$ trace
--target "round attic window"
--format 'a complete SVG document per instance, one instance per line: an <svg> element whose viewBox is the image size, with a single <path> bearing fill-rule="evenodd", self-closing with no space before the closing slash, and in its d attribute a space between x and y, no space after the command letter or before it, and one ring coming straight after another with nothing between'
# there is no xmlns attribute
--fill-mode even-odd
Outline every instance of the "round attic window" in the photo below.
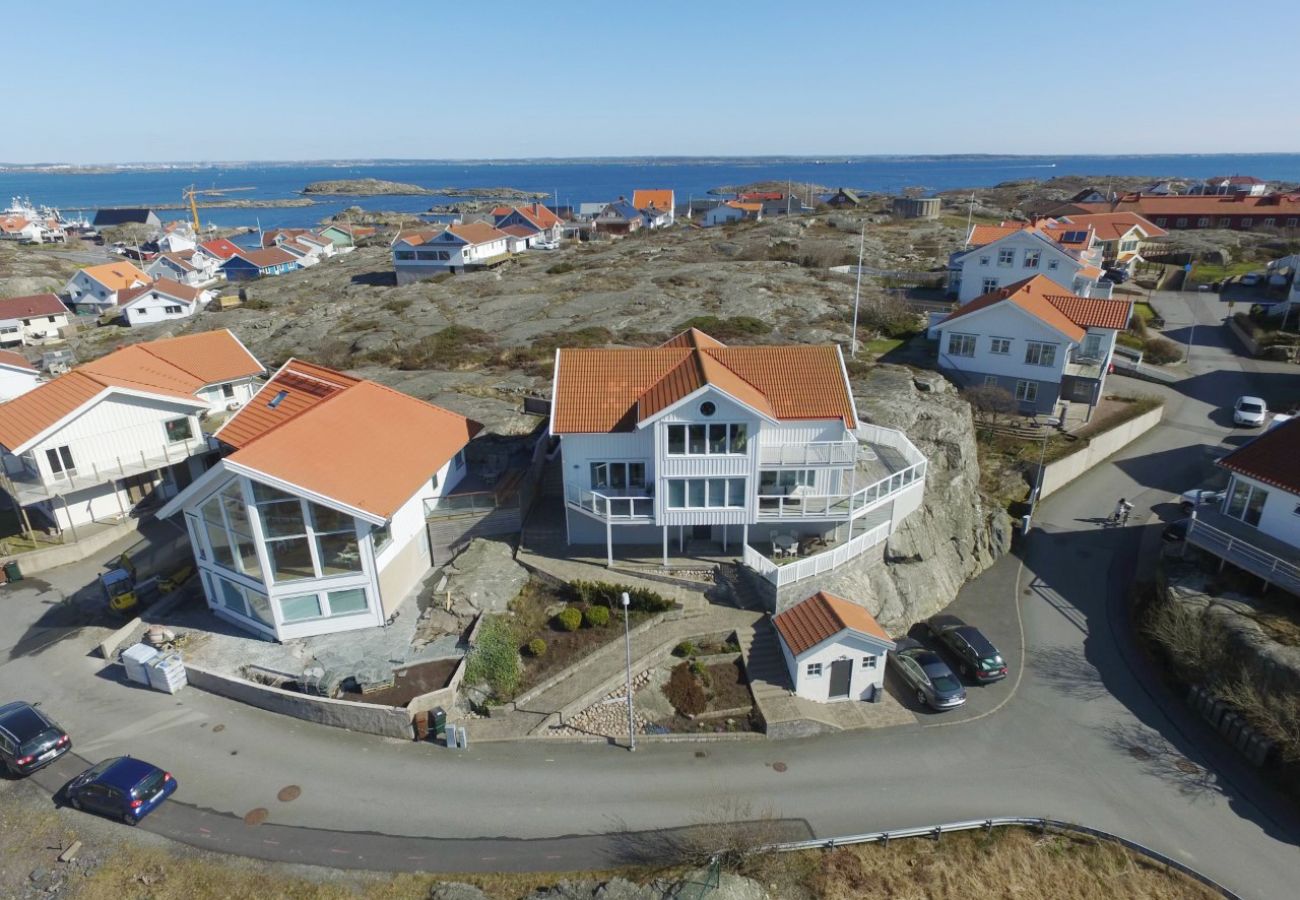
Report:
<svg viewBox="0 0 1300 900"><path fill-rule="evenodd" d="M702 416L709 417L716 413L716 407L714 403L710 401L705 401L700 405L699 410Z"/></svg>

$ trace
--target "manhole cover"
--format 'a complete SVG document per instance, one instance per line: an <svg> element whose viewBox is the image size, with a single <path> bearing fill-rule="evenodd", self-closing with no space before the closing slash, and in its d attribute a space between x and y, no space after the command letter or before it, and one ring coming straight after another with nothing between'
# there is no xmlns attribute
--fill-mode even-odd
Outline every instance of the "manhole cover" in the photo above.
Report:
<svg viewBox="0 0 1300 900"><path fill-rule="evenodd" d="M783 762L776 762L772 764L773 770L779 773L787 772L787 764Z"/></svg>
<svg viewBox="0 0 1300 900"><path fill-rule="evenodd" d="M1032 594L1032 589L1030 588L1025 588L1021 591L1023 595L1028 595Z"/></svg>
<svg viewBox="0 0 1300 900"><path fill-rule="evenodd" d="M1151 756L1150 752L1139 746L1133 746L1128 749L1130 753L1135 759L1142 760L1150 760Z"/></svg>
<svg viewBox="0 0 1300 900"><path fill-rule="evenodd" d="M1180 759L1176 761L1175 766L1181 771L1188 774L1199 774L1200 770L1198 766L1190 761L1185 759Z"/></svg>
<svg viewBox="0 0 1300 900"><path fill-rule="evenodd" d="M217 733L223 731L225 727L224 724L218 724L212 727L213 733Z"/></svg>
<svg viewBox="0 0 1300 900"><path fill-rule="evenodd" d="M259 825L266 821L269 816L269 811L265 808L256 808L246 813L243 820L246 825L253 826Z"/></svg>
<svg viewBox="0 0 1300 900"><path fill-rule="evenodd" d="M708 755L707 751L703 750L696 750L694 753L695 758L699 759L706 758Z"/></svg>
<svg viewBox="0 0 1300 900"><path fill-rule="evenodd" d="M301 793L301 788L296 785L290 785L281 789L277 795L277 799L282 802L290 802L298 798Z"/></svg>

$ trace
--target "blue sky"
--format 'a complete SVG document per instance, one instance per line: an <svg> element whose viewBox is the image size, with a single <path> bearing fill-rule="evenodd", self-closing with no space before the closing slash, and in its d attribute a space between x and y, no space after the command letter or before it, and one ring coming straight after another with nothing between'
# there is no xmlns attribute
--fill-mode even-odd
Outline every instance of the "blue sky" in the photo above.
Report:
<svg viewBox="0 0 1300 900"><path fill-rule="evenodd" d="M480 2L224 2L204 5L142 5L65 0L57 3L6 3L3 16L13 61L33 62L35 82L5 91L3 162L87 162L349 158L481 158L558 156L954 153L1300 152L1300 75L1289 43L1300 30L1300 2L1263 0L1229 8L1202 0L1088 3L768 2L764 0ZM1288 37L1266 48L1269 35Z"/></svg>

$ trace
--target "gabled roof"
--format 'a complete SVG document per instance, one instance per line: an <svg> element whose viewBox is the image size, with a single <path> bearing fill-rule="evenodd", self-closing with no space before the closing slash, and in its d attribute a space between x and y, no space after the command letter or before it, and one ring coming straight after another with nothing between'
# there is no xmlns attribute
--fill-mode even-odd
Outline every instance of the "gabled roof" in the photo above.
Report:
<svg viewBox="0 0 1300 900"><path fill-rule="evenodd" d="M293 228L278 228L263 232L260 243L262 248L270 248L276 246L281 239L290 239L309 232L309 229Z"/></svg>
<svg viewBox="0 0 1300 900"><path fill-rule="evenodd" d="M522 206L504 206L496 207L490 212L497 223L515 213L539 229L543 230L561 224L562 220L551 210L542 204L535 203Z"/></svg>
<svg viewBox="0 0 1300 900"><path fill-rule="evenodd" d="M769 418L793 420L810 419L842 419L848 427L856 426L856 414L839 351L835 345L807 345L728 347L695 329L676 336L660 347L616 349L560 349L555 377L552 426L554 434L625 432L703 387L712 386Z"/></svg>
<svg viewBox="0 0 1300 900"><path fill-rule="evenodd" d="M226 260L233 256L237 255L244 251L237 245L226 239L222 238L208 241L199 244L199 247L211 255L222 260Z"/></svg>
<svg viewBox="0 0 1300 900"><path fill-rule="evenodd" d="M976 298L963 306L940 322L942 326L1002 303L1011 303L1073 341L1082 341L1085 329L1070 319L1049 297L1061 295L1079 300L1084 300L1062 291L1061 287L1046 276L1038 275L1001 288Z"/></svg>
<svg viewBox="0 0 1300 900"><path fill-rule="evenodd" d="M538 229L532 225L520 224L513 224L515 225L499 226L498 230L508 235L520 238L529 238L541 233Z"/></svg>
<svg viewBox="0 0 1300 900"><path fill-rule="evenodd" d="M240 250L237 256L261 269L296 262L297 258L287 251L277 247L254 250ZM229 265L232 260L228 259L223 265Z"/></svg>
<svg viewBox="0 0 1300 900"><path fill-rule="evenodd" d="M599 215L604 216L608 213L611 218L616 218L628 220L639 219L640 215L639 211L630 203L623 199L605 204Z"/></svg>
<svg viewBox="0 0 1300 900"><path fill-rule="evenodd" d="M167 252L161 253L155 262L167 261L183 272L193 272L198 270L187 260L193 256L193 251L182 251L189 255L183 257L181 253L173 252Z"/></svg>
<svg viewBox="0 0 1300 900"><path fill-rule="evenodd" d="M370 381L364 381L330 369L291 359L217 435L237 450L224 461L234 470L265 476L387 520L483 427L467 418Z"/></svg>
<svg viewBox="0 0 1300 900"><path fill-rule="evenodd" d="M156 216L151 209L144 208L97 209L93 224L95 228L116 226L126 224L148 224L151 218L156 220Z"/></svg>
<svg viewBox="0 0 1300 900"><path fill-rule="evenodd" d="M449 225L446 230L472 245L482 244L504 239L505 234L492 225L485 222L476 222L457 225Z"/></svg>
<svg viewBox="0 0 1300 900"><path fill-rule="evenodd" d="M826 640L848 630L882 641L892 650L894 643L865 608L855 603L822 591L808 597L774 617L773 623L790 652L796 657Z"/></svg>
<svg viewBox="0 0 1300 900"><path fill-rule="evenodd" d="M86 267L82 272L109 290L115 292L127 289L138 283L146 283L151 280L148 275L129 262L121 261Z"/></svg>
<svg viewBox="0 0 1300 900"><path fill-rule="evenodd" d="M674 204L674 191L670 189L660 189L656 190L634 190L632 204L636 209L644 211L652 207L656 210L662 212L672 212Z"/></svg>
<svg viewBox="0 0 1300 900"><path fill-rule="evenodd" d="M162 276L152 283L127 290L118 294L118 305L124 307L151 292L164 296L190 303L195 302L203 294L203 289L190 286Z"/></svg>
<svg viewBox="0 0 1300 900"><path fill-rule="evenodd" d="M1227 469L1300 496L1300 418L1296 418L1268 430L1218 461L1219 465Z"/></svg>
<svg viewBox="0 0 1300 900"><path fill-rule="evenodd" d="M0 443L13 452L104 392L115 388L184 401L194 406L207 406L195 394L205 386L261 373L262 367L230 331L224 329L176 338L130 345L86 364L0 406Z"/></svg>
<svg viewBox="0 0 1300 900"><path fill-rule="evenodd" d="M297 238L299 241L311 243L324 248L329 247L333 245L333 241L329 238L319 234L308 232L301 235Z"/></svg>
<svg viewBox="0 0 1300 900"><path fill-rule="evenodd" d="M730 200L725 202L725 206L748 212L760 212L762 209L762 204L759 202L744 202L737 200Z"/></svg>
<svg viewBox="0 0 1300 900"><path fill-rule="evenodd" d="M1136 226L1147 237L1156 237L1168 235L1167 231L1156 226L1140 214L1130 211L1123 211L1111 213L1071 214L1060 219L1063 223L1080 228L1092 228L1100 241L1117 241Z"/></svg>
<svg viewBox="0 0 1300 900"><path fill-rule="evenodd" d="M7 350L0 350L0 366L23 369L35 373L37 370L25 357L18 353Z"/></svg>
<svg viewBox="0 0 1300 900"><path fill-rule="evenodd" d="M354 239L371 236L377 233L377 228L369 226L354 225L343 223L335 222L324 226L319 229L319 233L323 233L330 230L334 230L348 235Z"/></svg>
<svg viewBox="0 0 1300 900"><path fill-rule="evenodd" d="M41 294L22 296L0 299L0 320L25 318L40 315L67 315L68 309L58 297L50 292Z"/></svg>
<svg viewBox="0 0 1300 900"><path fill-rule="evenodd" d="M7 233L18 233L28 228L33 224L30 220L23 216L18 215L0 216L0 231Z"/></svg>

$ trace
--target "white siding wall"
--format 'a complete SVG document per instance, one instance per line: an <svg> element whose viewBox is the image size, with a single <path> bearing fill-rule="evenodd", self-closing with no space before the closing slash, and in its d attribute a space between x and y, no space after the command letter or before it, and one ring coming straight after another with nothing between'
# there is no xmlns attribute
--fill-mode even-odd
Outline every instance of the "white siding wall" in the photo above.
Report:
<svg viewBox="0 0 1300 900"><path fill-rule="evenodd" d="M1286 542L1292 546L1300 548L1300 515L1296 514L1300 499L1297 495L1236 473L1233 477L1233 483L1244 482L1268 492L1258 525L1259 529L1270 536ZM1230 484L1228 497L1230 498L1232 486Z"/></svg>
<svg viewBox="0 0 1300 900"><path fill-rule="evenodd" d="M225 397L222 384L211 385L198 392L198 397L209 404L209 409L213 412L224 411L229 404L237 402L242 406L250 400L260 385L256 377L252 377L232 382L234 392L232 397Z"/></svg>
<svg viewBox="0 0 1300 900"><path fill-rule="evenodd" d="M38 374L0 366L0 402L19 396L34 388L38 383Z"/></svg>
<svg viewBox="0 0 1300 900"><path fill-rule="evenodd" d="M133 301L124 308L128 323L132 325L142 325L190 317L197 311L197 304L161 295L151 291ZM178 313L166 311L177 306L182 310Z"/></svg>
<svg viewBox="0 0 1300 900"><path fill-rule="evenodd" d="M25 345L39 341L58 337L59 329L68 325L68 315L60 313L56 313L52 315L38 315L19 320L11 320L18 324L21 343Z"/></svg>
<svg viewBox="0 0 1300 900"><path fill-rule="evenodd" d="M982 284L986 278L997 278L999 288L1039 274L1045 275L1069 291L1075 276L1083 264L1065 252L1032 235L1023 233L1010 235L992 243L973 250L961 260L960 290L957 297L960 304L964 304L986 293ZM1042 250L1037 268L1024 267L1025 250ZM1011 266L998 266L999 251L1003 249L1014 249L1014 258ZM1057 269L1049 268L1049 260L1057 260ZM988 265L980 265L981 257L988 257Z"/></svg>
<svg viewBox="0 0 1300 900"><path fill-rule="evenodd" d="M1011 304L1004 303L943 325L940 331L940 366L954 367L966 372L996 375L1018 379L1059 382L1072 344L1060 334ZM1032 365L1025 362L1028 341L1036 341L1055 344L1057 348L1053 367ZM972 334L977 336L975 353L973 357L954 356L949 349L950 334ZM1005 355L992 353L992 341L994 337L1011 339L1010 351Z"/></svg>
<svg viewBox="0 0 1300 900"><path fill-rule="evenodd" d="M819 702L830 702L831 663L844 657L852 661L852 668L848 700L865 700L873 687L878 690L883 686L887 652L886 647L875 640L867 639L850 630L844 632L806 651L794 660L784 642L780 641L784 658L791 672L796 695ZM808 664L822 664L821 676L808 676ZM868 669L863 664L864 657L876 657L875 668Z"/></svg>

